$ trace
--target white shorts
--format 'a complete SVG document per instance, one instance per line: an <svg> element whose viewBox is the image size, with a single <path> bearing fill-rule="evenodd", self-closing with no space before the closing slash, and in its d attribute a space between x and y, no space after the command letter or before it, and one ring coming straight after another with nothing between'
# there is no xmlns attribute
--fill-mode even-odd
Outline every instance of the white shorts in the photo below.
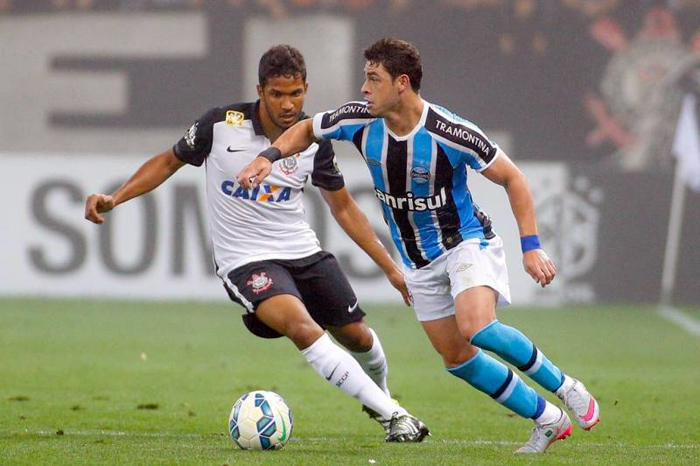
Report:
<svg viewBox="0 0 700 466"><path fill-rule="evenodd" d="M413 306L419 321L428 321L443 318L454 314L454 300L458 294L469 288L480 286L488 286L497 292L497 306L508 306L511 301L506 261L501 238L497 236L489 240L466 240L436 259L428 265L420 269L403 268L407 285L413 297Z"/></svg>

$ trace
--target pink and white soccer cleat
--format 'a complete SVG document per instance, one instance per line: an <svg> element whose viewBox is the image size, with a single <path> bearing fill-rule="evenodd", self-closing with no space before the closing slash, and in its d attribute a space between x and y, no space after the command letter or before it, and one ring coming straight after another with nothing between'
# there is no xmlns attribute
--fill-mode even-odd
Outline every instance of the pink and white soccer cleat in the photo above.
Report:
<svg viewBox="0 0 700 466"><path fill-rule="evenodd" d="M536 424L531 432L531 436L528 442L516 451L517 454L537 454L544 453L551 444L558 440L564 439L570 436L571 432L571 421L567 414L561 409L561 414L558 420L549 424Z"/></svg>
<svg viewBox="0 0 700 466"><path fill-rule="evenodd" d="M600 410L598 402L595 399L587 390L583 383L567 376L567 380L556 392L557 395L572 413L580 427L587 431L597 424L600 420Z"/></svg>

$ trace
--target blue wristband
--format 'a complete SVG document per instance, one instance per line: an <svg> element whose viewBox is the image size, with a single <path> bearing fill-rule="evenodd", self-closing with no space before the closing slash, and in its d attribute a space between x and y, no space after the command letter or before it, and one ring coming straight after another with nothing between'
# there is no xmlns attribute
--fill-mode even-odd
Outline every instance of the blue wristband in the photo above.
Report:
<svg viewBox="0 0 700 466"><path fill-rule="evenodd" d="M530 236L521 237L520 242L521 240L521 248L523 253L532 250L541 248L538 235L528 235Z"/></svg>

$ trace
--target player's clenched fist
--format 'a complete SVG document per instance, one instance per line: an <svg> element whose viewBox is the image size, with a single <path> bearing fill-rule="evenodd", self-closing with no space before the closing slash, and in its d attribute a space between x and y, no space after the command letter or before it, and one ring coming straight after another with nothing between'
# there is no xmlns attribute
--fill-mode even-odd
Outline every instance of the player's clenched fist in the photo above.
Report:
<svg viewBox="0 0 700 466"><path fill-rule="evenodd" d="M247 189L256 187L271 173L272 163L264 157L256 157L253 161L244 168L239 174L237 179L240 185Z"/></svg>
<svg viewBox="0 0 700 466"><path fill-rule="evenodd" d="M91 195L86 199L85 214L85 218L90 221L97 224L102 224L104 221L104 217L99 214L111 211L115 205L114 198L110 195L96 193Z"/></svg>
<svg viewBox="0 0 700 466"><path fill-rule="evenodd" d="M546 285L550 284L555 277L556 273L556 268L554 264L544 251L541 249L536 249L525 252L523 255L523 265L527 273L538 283L544 288Z"/></svg>

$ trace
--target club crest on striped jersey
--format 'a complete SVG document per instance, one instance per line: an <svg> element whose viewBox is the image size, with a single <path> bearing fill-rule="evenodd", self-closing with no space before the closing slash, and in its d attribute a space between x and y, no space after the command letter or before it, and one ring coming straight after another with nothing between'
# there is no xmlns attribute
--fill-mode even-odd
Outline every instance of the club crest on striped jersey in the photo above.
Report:
<svg viewBox="0 0 700 466"><path fill-rule="evenodd" d="M251 287L253 292L258 294L270 288L274 282L270 277L267 277L266 272L260 272L259 274L253 273L251 279L247 281L247 285Z"/></svg>
<svg viewBox="0 0 700 466"><path fill-rule="evenodd" d="M412 168L410 173L411 179L417 183L422 184L427 183L430 179L430 172L426 168L419 166Z"/></svg>

